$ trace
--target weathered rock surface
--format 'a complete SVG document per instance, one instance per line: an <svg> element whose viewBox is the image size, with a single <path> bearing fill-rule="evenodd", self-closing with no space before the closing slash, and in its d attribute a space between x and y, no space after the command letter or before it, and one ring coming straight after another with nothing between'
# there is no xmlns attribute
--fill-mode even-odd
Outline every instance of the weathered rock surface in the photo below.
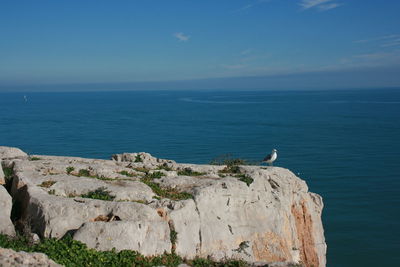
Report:
<svg viewBox="0 0 400 267"><path fill-rule="evenodd" d="M323 204L320 195L308 192L307 184L288 170L277 167L237 166L233 171L225 166L179 164L170 160L157 159L146 153L126 153L112 156L113 160L100 160L69 157L37 156L35 161L24 158L7 159L3 164L13 168L14 173L11 190L13 197L22 203L21 219L29 220L33 231L42 237L61 237L67 233L72 233L75 239L85 242L89 246L100 250L127 249L136 250L145 255L156 255L174 251L184 258L210 257L216 260L235 258L250 262L279 263L301 263L306 266L325 266L326 247L321 219ZM114 198L112 202L81 197L100 188Z"/></svg>
<svg viewBox="0 0 400 267"><path fill-rule="evenodd" d="M5 177L2 167L2 163L0 159L0 185L4 185L6 183L5 178Z"/></svg>
<svg viewBox="0 0 400 267"><path fill-rule="evenodd" d="M5 267L43 267L54 267L63 266L56 263L52 260L48 258L45 254L41 253L29 253L21 251L19 252L9 249L0 248L0 266Z"/></svg>
<svg viewBox="0 0 400 267"><path fill-rule="evenodd" d="M12 206L12 200L6 189L2 186L0 184L0 233L2 234L11 235L15 235L14 225L13 224L10 218Z"/></svg>
<svg viewBox="0 0 400 267"><path fill-rule="evenodd" d="M13 158L19 158L17 157L24 158L29 156L24 152L18 148L12 147L10 147L0 146L0 159Z"/></svg>

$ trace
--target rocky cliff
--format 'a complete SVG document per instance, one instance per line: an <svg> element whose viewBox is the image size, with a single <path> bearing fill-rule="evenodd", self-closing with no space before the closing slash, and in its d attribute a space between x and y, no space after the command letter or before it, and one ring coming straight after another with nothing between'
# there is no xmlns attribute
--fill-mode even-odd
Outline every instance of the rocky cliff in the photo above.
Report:
<svg viewBox="0 0 400 267"><path fill-rule="evenodd" d="M320 195L309 192L306 183L284 168L237 165L205 165L179 164L171 160L158 159L147 153L129 153L113 155L111 160L106 160L36 155L28 156L19 150L13 154L9 148L0 147L0 158L4 173L8 173L7 186L14 200L19 206L18 220L27 222L33 232L42 237L62 237L68 233L78 240L97 250L124 249L136 250L144 255L156 255L173 252L185 258L208 257L217 260L232 258L242 259L249 262L271 262L300 263L305 266L325 266L326 247L321 219L323 204Z"/></svg>

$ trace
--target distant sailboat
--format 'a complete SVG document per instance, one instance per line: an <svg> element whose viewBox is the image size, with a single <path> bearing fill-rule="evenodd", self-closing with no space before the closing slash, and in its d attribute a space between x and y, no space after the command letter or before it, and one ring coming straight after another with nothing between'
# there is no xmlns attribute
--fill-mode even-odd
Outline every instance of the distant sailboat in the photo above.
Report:
<svg viewBox="0 0 400 267"><path fill-rule="evenodd" d="M26 103L28 100L26 95L24 95L24 99Z"/></svg>

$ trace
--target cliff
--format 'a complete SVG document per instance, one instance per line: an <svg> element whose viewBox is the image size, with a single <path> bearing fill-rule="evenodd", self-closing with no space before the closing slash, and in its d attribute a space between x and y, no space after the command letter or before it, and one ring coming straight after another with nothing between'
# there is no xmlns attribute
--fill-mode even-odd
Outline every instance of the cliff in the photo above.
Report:
<svg viewBox="0 0 400 267"><path fill-rule="evenodd" d="M97 250L135 250L144 255L159 255L165 252L177 254L184 258L209 257L215 260L230 258L242 259L248 262L278 263L299 263L305 266L326 266L326 247L321 219L323 204L320 195L309 192L306 183L285 168L238 165L206 165L180 164L170 160L156 158L147 153L129 153L113 155L111 160L106 160L36 155L28 156L18 149L14 154L5 147L0 147L0 157L3 170L9 173L7 185L15 203L19 203L18 221L28 221L32 231L42 237L62 237L68 233L78 240Z"/></svg>

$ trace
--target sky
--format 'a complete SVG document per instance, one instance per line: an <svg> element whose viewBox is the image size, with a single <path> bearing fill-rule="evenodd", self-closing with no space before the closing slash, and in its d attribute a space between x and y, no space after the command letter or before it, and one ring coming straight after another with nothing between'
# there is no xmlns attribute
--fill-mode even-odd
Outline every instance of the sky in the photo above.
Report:
<svg viewBox="0 0 400 267"><path fill-rule="evenodd" d="M0 89L44 85L49 86L53 85L118 84L133 88L148 87L172 87L181 85L194 87L226 87L233 86L258 88L357 87L385 86L392 87L400 86L400 1L394 0L204 0L118 0L112 1L92 0L35 0L0 0Z"/></svg>

